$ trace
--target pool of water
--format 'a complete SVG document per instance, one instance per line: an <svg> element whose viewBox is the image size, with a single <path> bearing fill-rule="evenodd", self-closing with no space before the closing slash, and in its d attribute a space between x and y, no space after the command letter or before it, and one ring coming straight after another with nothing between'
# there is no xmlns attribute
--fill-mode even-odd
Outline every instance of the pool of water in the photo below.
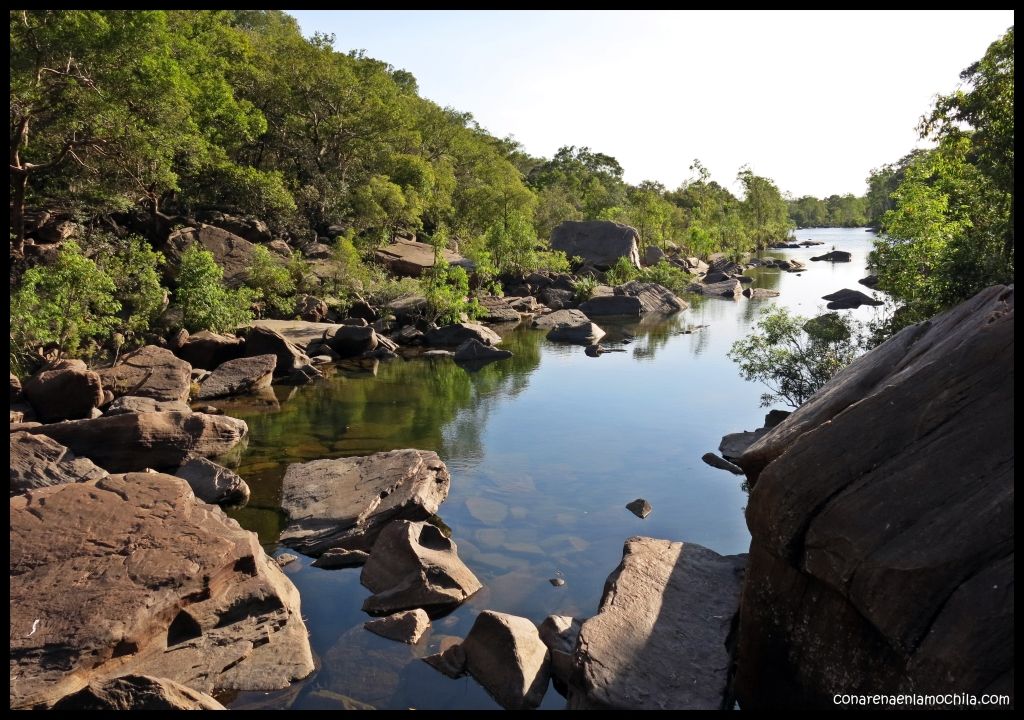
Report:
<svg viewBox="0 0 1024 720"><path fill-rule="evenodd" d="M668 319L630 324L598 322L609 334L603 344L626 350L591 358L580 347L548 343L543 332L521 327L505 334L503 345L515 355L470 373L447 358L396 360L356 371L337 369L324 383L302 388L277 388L261 398L222 404L226 411L249 422L249 441L231 462L253 490L249 506L230 513L275 555L287 550L276 543L284 522L279 507L281 480L289 463L412 447L437 451L452 475L450 495L437 513L452 530L461 557L485 585L483 590L450 614L435 621L427 636L412 648L363 631L361 603L370 593L359 584L359 569L320 570L304 557L284 569L299 589L318 669L312 677L280 693L245 693L226 699L231 708L322 709L352 707L443 709L499 707L472 678L449 679L416 658L436 652L446 636L465 637L478 611L490 609L527 617L538 623L552 613L586 617L596 612L605 579L620 561L623 542L633 534L695 542L724 554L746 552L750 540L743 516L746 499L741 477L707 466L700 459L705 452L716 452L723 434L760 427L767 409L758 406L763 387L743 380L726 354L733 342L749 333L762 308L777 303L808 317L825 308L821 296L845 287L872 292L860 285L873 235L861 229L797 230L797 238L822 240L824 246L767 253L804 261L835 248L853 253L851 263L808 262L809 271L797 274L771 269L750 271L759 286L780 290L780 297L759 301L688 297L691 308ZM636 518L624 505L642 496L654 507L647 519ZM566 701L551 687L541 707L562 709ZM860 320L870 319L873 307L850 311ZM566 583L556 588L548 580L558 577Z"/></svg>

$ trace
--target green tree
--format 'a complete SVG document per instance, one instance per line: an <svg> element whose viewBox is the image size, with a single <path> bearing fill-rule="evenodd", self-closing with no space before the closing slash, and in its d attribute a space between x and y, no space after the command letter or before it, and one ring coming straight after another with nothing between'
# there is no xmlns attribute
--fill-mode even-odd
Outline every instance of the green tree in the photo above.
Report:
<svg viewBox="0 0 1024 720"><path fill-rule="evenodd" d="M247 288L228 290L222 285L223 271L211 253L194 244L184 251L180 259L174 298L183 313L183 324L188 331L209 330L217 332L234 330L252 320L251 306L252 291Z"/></svg>
<svg viewBox="0 0 1024 720"><path fill-rule="evenodd" d="M101 252L97 254L97 264L100 270L110 278L115 287L114 295L120 306L117 323L115 328L130 343L138 339L148 330L164 308L168 299L167 289L161 285L160 268L165 262L163 255L155 250L140 236L129 236L123 239L110 238Z"/></svg>
<svg viewBox="0 0 1024 720"><path fill-rule="evenodd" d="M758 251L762 251L771 243L784 240L788 237L792 226L789 220L787 204L777 187L770 179L755 175L748 167L738 173L738 180L743 184L745 193L744 198L740 205L741 213L749 234L749 239Z"/></svg>
<svg viewBox="0 0 1024 720"><path fill-rule="evenodd" d="M294 309L296 285L293 277L288 268L274 258L265 247L257 245L253 249L253 253L245 285L253 291L252 299L263 312L269 311L281 315L290 315Z"/></svg>

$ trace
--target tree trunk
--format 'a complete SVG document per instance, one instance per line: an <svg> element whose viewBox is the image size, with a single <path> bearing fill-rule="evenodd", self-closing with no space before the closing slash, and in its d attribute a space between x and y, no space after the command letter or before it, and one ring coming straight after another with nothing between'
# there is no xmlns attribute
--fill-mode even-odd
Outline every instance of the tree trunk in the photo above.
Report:
<svg viewBox="0 0 1024 720"><path fill-rule="evenodd" d="M13 180L13 190L11 202L11 229L13 236L11 244L11 253L20 257L24 251L25 227L24 211L25 205L25 199L28 181L28 173L16 173Z"/></svg>

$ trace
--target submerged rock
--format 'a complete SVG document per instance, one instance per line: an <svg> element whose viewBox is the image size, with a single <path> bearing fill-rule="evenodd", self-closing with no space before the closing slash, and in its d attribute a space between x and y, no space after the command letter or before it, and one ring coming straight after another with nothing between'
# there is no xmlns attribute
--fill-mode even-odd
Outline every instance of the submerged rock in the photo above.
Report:
<svg viewBox="0 0 1024 720"><path fill-rule="evenodd" d="M838 251L834 250L823 255L810 258L813 261L845 262L851 262L851 253L844 251Z"/></svg>
<svg viewBox="0 0 1024 720"><path fill-rule="evenodd" d="M347 550L339 548L330 548L314 560L312 566L324 569L335 569L355 567L363 565L369 557L369 553L364 551L356 550Z"/></svg>
<svg viewBox="0 0 1024 720"><path fill-rule="evenodd" d="M466 666L469 672L504 708L518 710L536 708L542 701L547 689L549 677L549 655L547 647L541 640L535 625L528 619L489 610L479 613L461 647L466 659Z"/></svg>
<svg viewBox="0 0 1024 720"><path fill-rule="evenodd" d="M430 627L430 618L423 609L416 609L397 613L364 623L364 628L376 634L389 639L414 645Z"/></svg>
<svg viewBox="0 0 1024 720"><path fill-rule="evenodd" d="M533 327L543 329L550 329L547 336L549 340L588 345L595 344L607 333L594 323L593 323L581 310L560 310L533 320Z"/></svg>

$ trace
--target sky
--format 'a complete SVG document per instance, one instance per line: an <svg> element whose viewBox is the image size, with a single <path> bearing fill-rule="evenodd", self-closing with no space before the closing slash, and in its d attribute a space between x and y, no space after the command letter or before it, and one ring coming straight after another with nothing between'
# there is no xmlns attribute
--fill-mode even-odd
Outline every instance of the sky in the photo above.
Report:
<svg viewBox="0 0 1024 720"><path fill-rule="evenodd" d="M316 31L334 33L336 51L358 50L416 75L421 96L472 114L479 124L498 137L513 136L530 155L550 157L563 145L585 146L618 159L630 184L653 179L672 189L691 178L690 165L698 158L717 181L737 191L736 174L742 165L773 179L782 191L795 195L864 194L869 171L928 144L917 137L916 126L938 96L958 88L960 71L982 57L987 48L1013 24L1013 11L291 11L307 37Z"/></svg>

